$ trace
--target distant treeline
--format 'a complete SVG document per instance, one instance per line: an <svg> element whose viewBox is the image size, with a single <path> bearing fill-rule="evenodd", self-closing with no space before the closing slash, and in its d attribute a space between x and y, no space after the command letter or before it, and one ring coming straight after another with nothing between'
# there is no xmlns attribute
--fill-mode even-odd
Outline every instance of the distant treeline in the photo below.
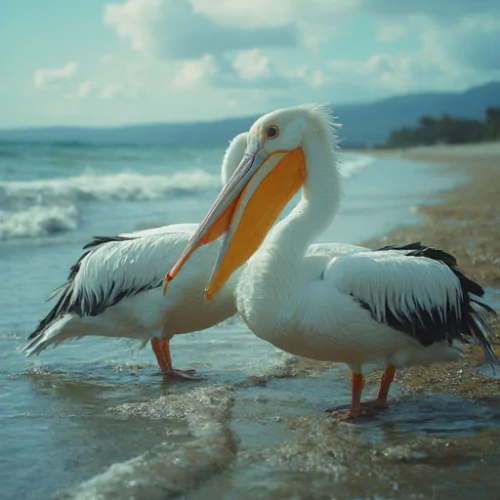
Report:
<svg viewBox="0 0 500 500"><path fill-rule="evenodd" d="M392 132L390 138L384 146L394 148L409 147L423 145L473 143L487 141L496 141L500 140L500 108L492 107L486 110L484 122L477 120L465 118L455 118L448 115L444 115L440 118L424 117L421 118L417 127L403 127Z"/></svg>

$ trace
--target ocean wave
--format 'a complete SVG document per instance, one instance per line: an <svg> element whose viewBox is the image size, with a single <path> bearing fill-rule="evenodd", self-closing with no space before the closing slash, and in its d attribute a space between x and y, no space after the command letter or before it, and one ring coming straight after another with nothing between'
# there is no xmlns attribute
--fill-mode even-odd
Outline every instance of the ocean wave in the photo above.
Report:
<svg viewBox="0 0 500 500"><path fill-rule="evenodd" d="M161 199L171 196L180 196L193 194L220 187L220 177L201 170L177 172L167 176L155 175L145 175L138 173L122 173L103 175L93 173L73 177L45 179L45 180L0 182L0 240L23 238L35 238L75 230L78 225L79 213L85 203L95 201L145 201Z"/></svg>
<svg viewBox="0 0 500 500"><path fill-rule="evenodd" d="M145 175L138 173L130 172L102 175L95 173L84 174L79 176L28 181L18 181L0 182L0 208L27 208L34 205L56 205L79 202L116 200L125 201L143 201L161 199L169 195L186 195L220 187L220 177L199 169L190 171L178 172L168 175ZM359 170L371 164L375 161L372 157L344 155L340 164L340 170L343 177L348 178Z"/></svg>
<svg viewBox="0 0 500 500"><path fill-rule="evenodd" d="M356 156L350 154L346 155L342 155L340 165L340 173L343 178L348 178L354 175L360 170L365 168L371 165L375 162L375 158L367 156Z"/></svg>
<svg viewBox="0 0 500 500"><path fill-rule="evenodd" d="M77 228L78 213L76 207L72 206L51 206L47 207L39 206L34 206L24 210L12 212L0 211L0 240L8 240L16 238L33 238L45 236L73 230Z"/></svg>
<svg viewBox="0 0 500 500"><path fill-rule="evenodd" d="M98 200L103 201L111 200L138 201L160 199L170 194L176 193L187 194L220 186L220 177L208 173L202 170L195 170L188 172L177 172L168 176L154 175L143 175L139 173L120 173L109 175L88 174L74 177L48 179L22 182L18 181L0 183L0 204L4 206L22 201L36 201L41 202L49 200L80 201Z"/></svg>
<svg viewBox="0 0 500 500"><path fill-rule="evenodd" d="M75 230L78 226L79 212L84 204L93 201L146 201L163 199L169 196L180 196L191 195L220 187L220 177L200 169L195 170L175 172L169 175L146 175L135 172L124 172L113 174L88 173L78 176L27 181L14 181L0 182L0 240L42 237ZM371 164L374 160L369 157L346 154L342 159L340 169L342 177L349 178L355 173Z"/></svg>

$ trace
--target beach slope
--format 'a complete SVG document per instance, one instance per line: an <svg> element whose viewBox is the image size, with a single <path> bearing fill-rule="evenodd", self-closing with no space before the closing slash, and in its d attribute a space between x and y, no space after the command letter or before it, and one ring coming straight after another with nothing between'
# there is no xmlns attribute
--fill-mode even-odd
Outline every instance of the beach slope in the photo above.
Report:
<svg viewBox="0 0 500 500"><path fill-rule="evenodd" d="M371 150L363 152L371 156L398 158L411 161L445 164L449 170L466 175L470 180L441 195L437 203L426 204L416 207L421 220L419 225L398 228L388 234L362 243L367 246L374 248L389 244L403 244L419 240L426 245L440 248L456 256L461 270L486 288L486 302L496 309L500 308L500 142L469 145L421 147L402 150ZM491 368L481 366L486 362L480 349L473 346L466 350L466 357L460 362L433 366L431 370L420 367L413 367L398 374L397 381L410 391L440 391L468 397L486 397L500 394L500 378L487 376L493 374ZM497 335L495 353L500 354L499 342L500 324L493 319L494 330ZM376 379L379 374L375 372L370 375Z"/></svg>

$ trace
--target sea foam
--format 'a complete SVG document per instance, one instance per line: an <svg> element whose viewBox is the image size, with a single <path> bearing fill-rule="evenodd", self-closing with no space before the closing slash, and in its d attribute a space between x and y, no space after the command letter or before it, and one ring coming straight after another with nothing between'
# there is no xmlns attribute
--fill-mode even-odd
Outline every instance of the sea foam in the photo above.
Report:
<svg viewBox="0 0 500 500"><path fill-rule="evenodd" d="M81 201L98 200L102 201L111 200L152 200L162 198L173 193L193 193L197 191L216 187L220 185L220 178L201 170L178 172L166 176L156 175L144 175L137 173L120 173L109 175L88 174L75 177L48 179L23 182L6 182L0 183L0 203L5 204L13 199L20 200L35 200L41 202L45 200L58 200Z"/></svg>
<svg viewBox="0 0 500 500"><path fill-rule="evenodd" d="M88 202L103 202L116 200L133 202L162 199L167 197L192 195L220 186L220 177L201 170L178 172L169 175L145 175L138 173L121 173L106 175L90 174L72 177L28 181L0 182L0 240L19 238L34 238L74 230L78 227L79 214Z"/></svg>
<svg viewBox="0 0 500 500"><path fill-rule="evenodd" d="M375 158L367 156L359 155L345 154L347 155L342 154L340 160L340 172L342 177L346 179L356 174L361 170L372 165L375 162Z"/></svg>
<svg viewBox="0 0 500 500"><path fill-rule="evenodd" d="M34 206L27 209L14 212L4 211L0 211L0 240L7 240L17 238L25 238L40 237L73 230L77 229L78 212L74 206Z"/></svg>

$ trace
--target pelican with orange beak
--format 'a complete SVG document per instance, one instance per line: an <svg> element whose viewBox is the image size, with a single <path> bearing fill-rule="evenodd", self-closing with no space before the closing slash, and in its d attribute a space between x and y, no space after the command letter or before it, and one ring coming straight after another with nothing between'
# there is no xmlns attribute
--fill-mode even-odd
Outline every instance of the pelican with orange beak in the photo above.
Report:
<svg viewBox="0 0 500 500"><path fill-rule="evenodd" d="M314 105L278 110L261 117L250 129L243 159L165 279L164 288L174 279L199 247L224 236L205 294L210 302L238 268L246 261L235 290L237 309L247 325L256 335L288 353L318 360L347 363L352 373L351 383L352 397L349 409L333 411L338 418L352 419L387 408L387 397L396 369L415 364L425 365L459 359L462 353L462 344L474 341L482 346L492 363L499 364L488 340L493 334L483 312L495 312L478 298L484 295L482 287L468 278L457 268L455 258L444 251L414 243L404 246L388 246L377 250L340 244L319 245L312 252L310 245L331 223L339 207L340 185L334 129L328 108ZM361 403L361 395L364 383L362 366L373 363L385 365L378 395L374 401ZM301 200L288 216L272 227L282 210L299 189L303 189Z"/></svg>
<svg viewBox="0 0 500 500"><path fill-rule="evenodd" d="M40 322L29 338L25 350L29 356L37 355L51 345L55 347L64 341L91 335L113 337L123 337L141 341L144 346L149 340L163 376L184 379L193 379L194 370L177 370L173 368L169 341L176 335L202 330L211 327L237 313L233 294L238 275L233 275L215 301L208 303L204 297L204 288L221 242L205 246L190 263L170 294L168 300L164 299L161 292L165 268L173 264L197 228L197 224L176 224L137 232L108 237L97 237L84 247L85 252L71 268L67 282L53 292L52 297L60 296L54 306ZM247 144L247 133L235 137L227 149L222 164L222 184L226 183L241 160Z"/></svg>

